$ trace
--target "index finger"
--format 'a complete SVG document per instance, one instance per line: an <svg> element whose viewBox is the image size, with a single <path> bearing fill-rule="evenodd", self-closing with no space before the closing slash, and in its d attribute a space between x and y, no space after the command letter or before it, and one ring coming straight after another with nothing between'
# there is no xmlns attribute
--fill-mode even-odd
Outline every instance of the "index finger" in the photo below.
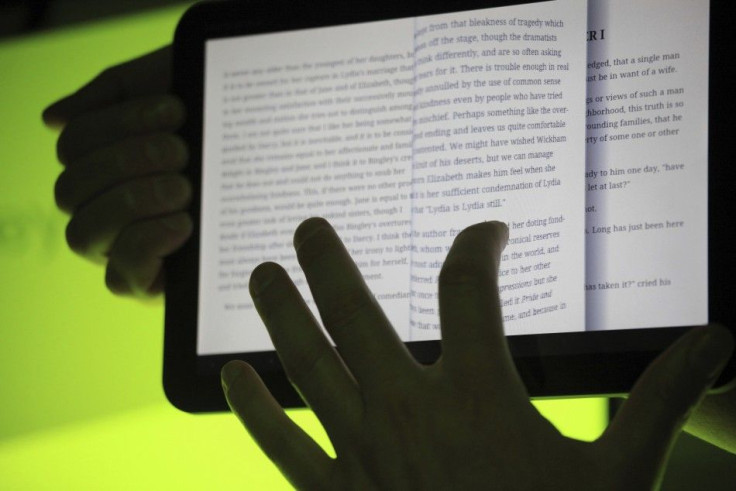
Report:
<svg viewBox="0 0 736 491"><path fill-rule="evenodd" d="M325 219L313 218L302 223L295 232L294 242L299 262L305 274L311 291L325 327L338 347L339 352L348 367L360 384L379 384L386 383L417 369L417 365L396 333L364 281L360 272L334 230Z"/></svg>

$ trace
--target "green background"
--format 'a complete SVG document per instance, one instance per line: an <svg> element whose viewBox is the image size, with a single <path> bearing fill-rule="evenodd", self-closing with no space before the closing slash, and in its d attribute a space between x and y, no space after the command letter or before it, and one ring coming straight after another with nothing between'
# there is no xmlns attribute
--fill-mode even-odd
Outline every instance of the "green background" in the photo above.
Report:
<svg viewBox="0 0 736 491"><path fill-rule="evenodd" d="M147 304L113 296L104 288L103 269L73 255L64 244L64 230L68 218L53 206L53 184L61 168L55 158L55 133L42 126L40 113L47 104L79 87L106 67L169 43L183 6L128 17L0 42L0 307L0 489L217 489L228 485L251 489L276 489L288 486L231 414L189 415L172 408L164 397L161 384L163 305L160 301ZM597 438L605 424L605 402L601 399L538 402L539 409L567 435L585 439ZM298 409L289 415L323 443L327 440L312 412Z"/></svg>

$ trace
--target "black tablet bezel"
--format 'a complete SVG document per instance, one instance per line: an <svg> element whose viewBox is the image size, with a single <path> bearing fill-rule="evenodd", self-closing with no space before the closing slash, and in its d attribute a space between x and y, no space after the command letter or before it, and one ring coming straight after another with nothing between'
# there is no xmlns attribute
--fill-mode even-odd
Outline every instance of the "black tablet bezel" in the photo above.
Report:
<svg viewBox="0 0 736 491"><path fill-rule="evenodd" d="M384 0L321 0L317 2L301 0L256 0L245 2L209 2L195 5L187 11L177 27L174 44L173 92L183 99L187 107L187 122L179 133L190 145L190 162L185 172L194 185L191 213L195 225L192 237L178 252L166 259L166 301L163 383L166 395L173 405L188 412L225 411L227 407L220 385L219 371L223 364L234 358L245 359L255 367L278 401L286 407L303 406L303 402L287 379L275 352L198 356L196 352L197 329L202 122L203 118L204 50L206 39L374 21L531 2L503 0L459 0L449 3L445 0L414 0L403 2ZM517 336L509 336L509 345L520 373L532 397L561 397L626 393L643 370L660 351L688 329L680 327L594 332ZM733 215L730 200L734 172L728 158L728 143L731 137L728 121L733 103L727 93L734 69L731 64L729 15L723 2L711 2L709 140L709 319L730 326L735 324L732 310L734 267L730 261L729 220ZM407 343L409 348L420 363L432 363L440 355L440 341ZM736 376L736 364L733 358L716 385L722 387Z"/></svg>

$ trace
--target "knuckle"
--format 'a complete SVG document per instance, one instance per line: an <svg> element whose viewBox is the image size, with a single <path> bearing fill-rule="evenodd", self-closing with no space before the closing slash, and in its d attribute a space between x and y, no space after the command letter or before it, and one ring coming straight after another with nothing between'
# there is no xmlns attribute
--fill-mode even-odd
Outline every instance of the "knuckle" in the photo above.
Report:
<svg viewBox="0 0 736 491"><path fill-rule="evenodd" d="M325 327L332 333L339 334L350 329L358 322L362 319L374 318L373 314L377 306L372 296L362 288L350 288L333 300L326 300L320 307L320 314L325 324Z"/></svg>
<svg viewBox="0 0 736 491"><path fill-rule="evenodd" d="M77 217L72 217L65 230L65 235L66 241L71 250L80 255L85 255L89 251L90 245L90 239L89 235Z"/></svg>
<svg viewBox="0 0 736 491"><path fill-rule="evenodd" d="M68 164L68 157L72 152L72 146L71 141L73 136L74 126L74 121L71 121L65 126L56 142L56 149L57 159L63 164Z"/></svg>
<svg viewBox="0 0 736 491"><path fill-rule="evenodd" d="M170 94L164 94L163 98L167 105L171 108L172 114L171 113L173 123L178 125L184 121L186 117L186 107L182 99L174 95Z"/></svg>
<svg viewBox="0 0 736 491"><path fill-rule="evenodd" d="M143 265L148 264L154 259L162 256L165 252L167 243L170 239L168 235L170 231L160 221L155 219L133 223L126 227L121 231L117 239L114 247L117 254L124 258L126 263L139 267Z"/></svg>
<svg viewBox="0 0 736 491"><path fill-rule="evenodd" d="M124 284L116 289L122 293L143 296L148 296L153 293L152 289L161 269L160 264L155 261L156 257L152 252L152 245L155 241L146 235L146 227L138 227L133 225L122 230L115 242L109 256L108 270L113 265L115 270L121 273L120 277L124 277ZM115 290L115 284L107 286L110 290Z"/></svg>
<svg viewBox="0 0 736 491"><path fill-rule="evenodd" d="M171 178L147 178L127 182L116 188L114 201L120 204L121 208L125 216L141 218L147 216L167 210L169 205L174 201L178 187L176 182L172 182Z"/></svg>
<svg viewBox="0 0 736 491"><path fill-rule="evenodd" d="M128 120L128 124L134 124L136 128L144 128L149 131L153 131L159 129L175 129L184 121L184 108L183 104L179 99L169 95L164 94L138 99L133 101L129 104L127 109L129 113Z"/></svg>
<svg viewBox="0 0 736 491"><path fill-rule="evenodd" d="M179 170L184 167L188 159L188 150L184 140L175 135L168 133L158 133L142 139L139 144L141 159L145 164L148 169L171 170Z"/></svg>
<svg viewBox="0 0 736 491"><path fill-rule="evenodd" d="M186 177L176 174L173 174L158 178L153 182L153 193L156 206L164 211L175 211L188 204L192 193L191 185Z"/></svg>
<svg viewBox="0 0 736 491"><path fill-rule="evenodd" d="M184 166L189 160L189 149L184 139L177 135L171 134L167 134L167 136L173 157L174 157L174 163L180 166Z"/></svg>
<svg viewBox="0 0 736 491"><path fill-rule="evenodd" d="M142 184L134 181L122 184L113 191L117 195L112 199L117 202L126 215L135 216L141 211L145 209L141 202L143 197L148 194Z"/></svg>
<svg viewBox="0 0 736 491"><path fill-rule="evenodd" d="M121 179L125 177L134 176L139 173L137 169L142 159L140 156L143 153L137 149L134 143L124 140L115 142L109 148L104 150L104 158L99 159L105 163L100 165L100 171L107 179Z"/></svg>
<svg viewBox="0 0 736 491"><path fill-rule="evenodd" d="M288 376L291 381L298 386L305 381L314 378L315 374L324 364L327 361L330 354L324 345L310 349L306 349L302 346L287 354L285 364L285 368Z"/></svg>
<svg viewBox="0 0 736 491"><path fill-rule="evenodd" d="M115 247L116 254L125 258L127 263L135 263L142 262L143 258L148 255L152 239L143 226L132 224L121 231L116 242Z"/></svg>
<svg viewBox="0 0 736 491"><path fill-rule="evenodd" d="M54 192L55 201L59 209L68 212L72 212L76 204L72 198L74 187L66 170L60 174L55 183Z"/></svg>

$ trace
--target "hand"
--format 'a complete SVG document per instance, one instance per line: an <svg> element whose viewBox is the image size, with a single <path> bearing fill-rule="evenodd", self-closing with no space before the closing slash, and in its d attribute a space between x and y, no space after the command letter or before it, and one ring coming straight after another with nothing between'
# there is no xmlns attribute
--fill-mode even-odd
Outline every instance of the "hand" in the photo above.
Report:
<svg viewBox="0 0 736 491"><path fill-rule="evenodd" d="M331 346L284 270L272 262L259 266L251 276L250 291L290 378L321 421L337 453L333 460L287 417L249 365L234 360L223 367L223 386L230 406L267 455L296 487L310 489L627 489L651 489L658 483L669 449L691 409L697 404L730 356L733 343L727 330L716 326L692 330L657 359L642 376L613 423L598 440L589 444L564 437L535 410L515 369L504 337L497 281L499 259L508 237L507 227L495 221L467 228L456 238L439 277L439 300L443 355L433 366L419 366L402 345L334 231L323 219L309 219L295 233L295 248L324 324L340 352Z"/></svg>
<svg viewBox="0 0 736 491"><path fill-rule="evenodd" d="M180 173L188 160L186 144L174 132L183 123L185 115L182 102L168 93L171 81L171 48L167 47L106 70L75 93L55 102L43 112L43 119L48 126L63 128L57 144L58 157L65 168L56 182L55 193L58 206L72 215L65 234L70 248L89 260L107 265L106 284L115 293L151 297L163 291L162 259L180 247L192 233L192 221L184 211L191 197L191 186Z"/></svg>

